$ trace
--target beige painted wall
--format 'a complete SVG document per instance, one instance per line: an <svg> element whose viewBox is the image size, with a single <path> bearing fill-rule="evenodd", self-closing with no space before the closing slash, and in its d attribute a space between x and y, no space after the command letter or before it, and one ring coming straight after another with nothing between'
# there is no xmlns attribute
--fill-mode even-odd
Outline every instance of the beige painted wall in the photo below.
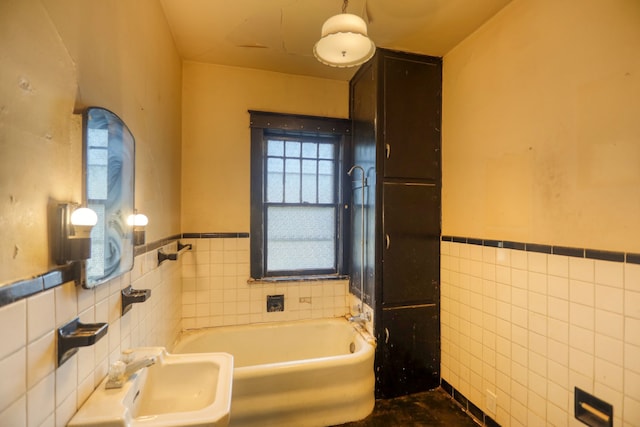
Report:
<svg viewBox="0 0 640 427"><path fill-rule="evenodd" d="M182 228L183 232L248 232L250 224L250 149L249 110L256 110L344 118L348 118L349 98L348 82L290 75L242 68L186 62L183 69Z"/></svg>
<svg viewBox="0 0 640 427"><path fill-rule="evenodd" d="M459 236L518 241L609 250L640 252L640 5L637 0L588 0L536 1L516 0L444 57L443 108L443 234Z"/></svg>
<svg viewBox="0 0 640 427"><path fill-rule="evenodd" d="M147 240L157 239L180 232L180 201L181 65L159 3L153 0L126 2L111 0L92 2L81 0L2 0L0 6L0 160L0 285L47 271L52 265L49 259L47 221L47 206L57 201L81 201L81 144L78 121L73 119L74 110L91 105L102 106L115 112L128 124L136 139L136 206L150 217Z"/></svg>

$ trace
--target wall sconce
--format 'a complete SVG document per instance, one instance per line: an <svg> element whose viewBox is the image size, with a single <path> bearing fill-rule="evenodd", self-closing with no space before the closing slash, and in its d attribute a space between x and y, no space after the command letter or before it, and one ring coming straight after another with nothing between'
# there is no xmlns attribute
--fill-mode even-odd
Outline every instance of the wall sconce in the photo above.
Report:
<svg viewBox="0 0 640 427"><path fill-rule="evenodd" d="M146 215L142 214L136 212L136 213L129 216L127 220L128 225L133 227L133 240L134 246L137 246L145 244L146 237L145 236L145 228L148 223L148 218Z"/></svg>
<svg viewBox="0 0 640 427"><path fill-rule="evenodd" d="M90 236L92 228L97 224L97 214L91 209L84 207L80 207L76 204L69 203L58 205L57 213L58 225L58 231L56 261L59 264L64 264L70 261L78 261L85 260L91 257L91 240Z"/></svg>

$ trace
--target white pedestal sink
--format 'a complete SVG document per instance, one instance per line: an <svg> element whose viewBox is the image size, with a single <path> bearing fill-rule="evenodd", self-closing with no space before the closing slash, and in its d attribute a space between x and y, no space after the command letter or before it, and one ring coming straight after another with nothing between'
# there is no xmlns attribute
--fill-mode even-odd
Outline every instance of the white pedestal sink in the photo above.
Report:
<svg viewBox="0 0 640 427"><path fill-rule="evenodd" d="M85 427L190 426L207 426L226 427L229 421L231 399L233 368L233 357L226 353L169 354L164 347L136 348L133 353L135 359L152 356L156 357L156 363L135 373L119 388L106 389L107 377L98 387L69 422L68 427Z"/></svg>

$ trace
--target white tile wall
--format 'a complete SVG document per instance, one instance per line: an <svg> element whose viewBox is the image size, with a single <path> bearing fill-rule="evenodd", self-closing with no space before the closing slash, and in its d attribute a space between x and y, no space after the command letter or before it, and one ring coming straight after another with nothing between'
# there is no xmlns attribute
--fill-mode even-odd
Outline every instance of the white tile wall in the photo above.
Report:
<svg viewBox="0 0 640 427"><path fill-rule="evenodd" d="M152 345L171 346L181 329L181 305L174 302L181 298L181 262L165 262L158 268L156 255L155 251L136 257L133 271L91 290L87 290L70 283L0 308L0 335L3 339L0 351L0 426L65 426L67 422L105 376L110 362L117 360L122 349L135 346ZM56 329L77 316L84 322L109 322L108 334L92 346L83 348L63 365L57 368ZM122 318L120 314L120 290L130 284L136 289L152 289L152 297L143 304L137 304Z"/></svg>
<svg viewBox="0 0 640 427"><path fill-rule="evenodd" d="M183 239L183 243L191 243L194 250L185 252L183 256L183 285L182 302L183 324L185 329L217 326L344 316L348 311L348 280L329 280L294 282L248 282L250 275L250 257L249 238L199 238L197 239ZM283 293L285 300L285 312L266 312L266 295L278 295Z"/></svg>
<svg viewBox="0 0 640 427"><path fill-rule="evenodd" d="M627 427L640 426L640 265L611 262L449 242L442 242L442 377L504 427L541 425L556 426L582 426L573 415L574 386L579 387L614 405L614 425ZM484 403L487 390L497 395L497 411L493 414Z"/></svg>

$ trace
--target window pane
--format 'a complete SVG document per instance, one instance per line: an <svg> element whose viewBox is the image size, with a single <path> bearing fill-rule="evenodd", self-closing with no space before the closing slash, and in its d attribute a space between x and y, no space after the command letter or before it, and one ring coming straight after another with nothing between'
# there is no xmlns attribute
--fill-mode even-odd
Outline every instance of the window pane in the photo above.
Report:
<svg viewBox="0 0 640 427"><path fill-rule="evenodd" d="M301 151L301 146L300 142L296 141L287 141L286 144L286 154L285 152L286 157L300 157Z"/></svg>
<svg viewBox="0 0 640 427"><path fill-rule="evenodd" d="M276 156L283 157L284 155L284 142L280 140L269 140L267 144L268 145L267 152L268 156Z"/></svg>
<svg viewBox="0 0 640 427"><path fill-rule="evenodd" d="M283 172L283 167L284 163L282 159L274 158L269 158L267 161L267 187L266 196L267 202L278 203L283 201L283 181L284 177Z"/></svg>
<svg viewBox="0 0 640 427"><path fill-rule="evenodd" d="M335 207L305 207L297 206L295 207L268 207L267 212L267 271L335 269L335 246L336 242L335 225Z"/></svg>
<svg viewBox="0 0 640 427"><path fill-rule="evenodd" d="M285 203L300 203L300 187L301 183L300 174L300 160L296 159L286 159L285 168L286 166L285 175L285 195L284 199Z"/></svg>
<svg viewBox="0 0 640 427"><path fill-rule="evenodd" d="M317 161L313 160L303 160L302 163L302 202L313 203L317 203L317 177L316 173L317 169Z"/></svg>
<svg viewBox="0 0 640 427"><path fill-rule="evenodd" d="M334 163L331 161L319 161L318 190L318 203L333 203L335 199L334 174Z"/></svg>
<svg viewBox="0 0 640 427"><path fill-rule="evenodd" d="M319 158L324 159L334 159L335 151L334 146L335 145L331 144L321 143L323 144L319 144Z"/></svg>
<svg viewBox="0 0 640 427"><path fill-rule="evenodd" d="M318 144L315 143L305 142L302 145L302 156L305 158L309 159L313 159L317 158L318 154L317 152L318 148Z"/></svg>

